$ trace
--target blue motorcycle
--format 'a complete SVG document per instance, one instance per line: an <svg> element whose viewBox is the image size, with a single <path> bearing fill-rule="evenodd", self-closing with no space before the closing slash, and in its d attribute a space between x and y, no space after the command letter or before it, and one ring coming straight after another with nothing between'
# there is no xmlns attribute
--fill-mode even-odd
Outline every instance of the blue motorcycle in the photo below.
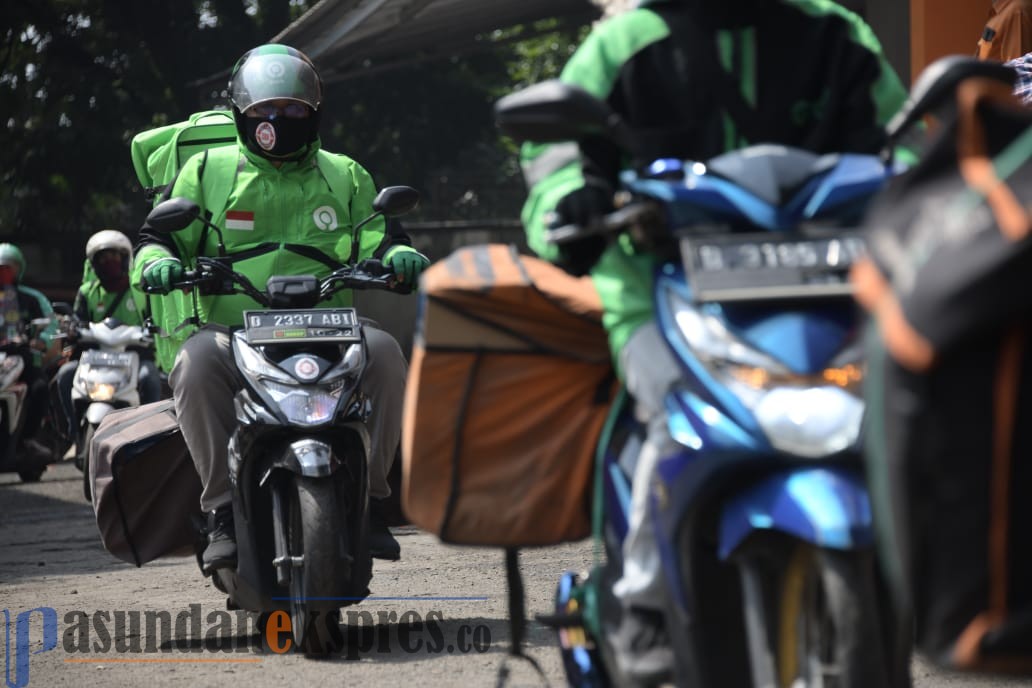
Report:
<svg viewBox="0 0 1032 688"><path fill-rule="evenodd" d="M864 251L864 236L855 230L868 203L893 174L893 166L875 156L814 154L765 144L742 149L703 163L664 159L622 174L622 206L594 226L552 229L550 240L560 242L589 233L623 232L661 257L654 290L658 326L680 366L680 382L665 399L670 432L681 451L660 461L650 499L667 595L665 619L676 657L676 685L800 688L804 686L888 686L906 671L885 586L875 561L871 505L865 484L859 445L864 422L862 320L851 296L848 268ZM606 555L589 574L565 573L558 586L555 615L544 621L557 627L568 680L574 686L633 685L618 673L605 639L620 617L620 606L610 590L622 571L621 544L626 533L634 462L647 432L625 394L614 406L599 446L595 498L595 534ZM602 132L631 151L634 137L602 103L576 87L554 81L530 87L499 102L495 113L502 130L517 139L544 142L576 140Z"/></svg>

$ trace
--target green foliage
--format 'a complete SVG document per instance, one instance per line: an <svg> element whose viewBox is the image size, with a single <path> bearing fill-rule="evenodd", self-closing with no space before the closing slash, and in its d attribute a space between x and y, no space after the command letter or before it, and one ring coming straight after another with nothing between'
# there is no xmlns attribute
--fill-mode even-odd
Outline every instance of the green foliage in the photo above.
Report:
<svg viewBox="0 0 1032 688"><path fill-rule="evenodd" d="M113 0L37 0L2 4L0 21L0 121L6 145L0 147L0 237L21 242L38 254L36 279L59 281L78 270L86 237L101 227L114 227L133 234L147 208L130 167L128 142L135 133L159 123L180 119L198 106L188 84L231 64L243 51L277 31L308 3L284 0L143 3Z"/></svg>
<svg viewBox="0 0 1032 688"><path fill-rule="evenodd" d="M499 33L509 39L515 39L511 47L511 56L508 62L508 71L512 90L545 80L558 77L563 67L585 36L589 27L584 26L574 27L567 26L555 19L549 19Z"/></svg>

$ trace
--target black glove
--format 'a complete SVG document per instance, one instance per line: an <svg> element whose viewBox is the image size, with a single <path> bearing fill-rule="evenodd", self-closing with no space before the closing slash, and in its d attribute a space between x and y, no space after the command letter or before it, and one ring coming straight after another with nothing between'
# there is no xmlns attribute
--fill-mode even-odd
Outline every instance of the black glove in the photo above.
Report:
<svg viewBox="0 0 1032 688"><path fill-rule="evenodd" d="M569 224L574 224L587 228L604 215L614 210L613 198L614 194L613 189L603 180L596 178L587 178L584 185L561 198L555 209L555 221L551 223L553 228ZM598 260L608 244L608 237L601 235L591 235L583 238L561 244L559 248L559 265L575 276L586 275Z"/></svg>

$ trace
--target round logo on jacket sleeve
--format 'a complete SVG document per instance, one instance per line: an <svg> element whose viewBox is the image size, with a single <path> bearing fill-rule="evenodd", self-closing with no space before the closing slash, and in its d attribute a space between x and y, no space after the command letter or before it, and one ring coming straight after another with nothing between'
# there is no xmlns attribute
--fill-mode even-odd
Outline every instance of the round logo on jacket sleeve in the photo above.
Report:
<svg viewBox="0 0 1032 688"><path fill-rule="evenodd" d="M313 219L317 228L322 231L332 231L338 228L338 221L335 209L330 206L321 206L313 211Z"/></svg>

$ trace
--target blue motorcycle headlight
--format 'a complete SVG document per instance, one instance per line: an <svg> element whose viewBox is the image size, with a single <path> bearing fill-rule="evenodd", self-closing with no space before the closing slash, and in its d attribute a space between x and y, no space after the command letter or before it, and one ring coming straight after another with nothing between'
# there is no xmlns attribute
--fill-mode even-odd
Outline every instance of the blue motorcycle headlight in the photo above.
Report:
<svg viewBox="0 0 1032 688"><path fill-rule="evenodd" d="M751 347L731 333L720 319L701 310L670 289L667 295L679 332L692 353L714 379L729 390L753 415L772 446L788 453L806 457L819 457L843 451L854 445L859 438L864 409L860 390L863 377L862 350L858 347L849 348L833 360L828 368L815 374L797 374L772 357Z"/></svg>

